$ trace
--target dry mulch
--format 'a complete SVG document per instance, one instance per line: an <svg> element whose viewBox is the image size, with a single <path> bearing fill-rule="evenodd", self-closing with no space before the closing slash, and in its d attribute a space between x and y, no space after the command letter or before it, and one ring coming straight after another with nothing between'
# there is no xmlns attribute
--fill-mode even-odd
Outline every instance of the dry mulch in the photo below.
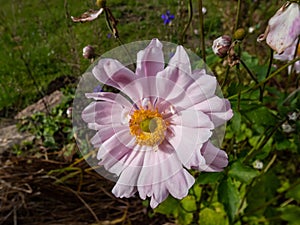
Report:
<svg viewBox="0 0 300 225"><path fill-rule="evenodd" d="M143 205L142 201L138 198L122 199L116 198L110 193L114 183L102 177L88 166L84 160L78 159L73 160L73 164L67 163L56 155L53 159L43 157L17 156L6 151L0 157L0 224L11 224L15 225L24 224L36 225L41 224L62 225L79 225L90 224L94 225L123 224L166 224L169 220L162 215L156 214L148 207Z"/></svg>

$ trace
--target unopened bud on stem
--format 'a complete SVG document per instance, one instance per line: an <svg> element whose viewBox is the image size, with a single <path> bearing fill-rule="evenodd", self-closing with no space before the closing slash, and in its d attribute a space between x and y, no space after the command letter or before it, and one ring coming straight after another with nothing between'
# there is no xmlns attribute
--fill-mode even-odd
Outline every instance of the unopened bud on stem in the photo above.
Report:
<svg viewBox="0 0 300 225"><path fill-rule="evenodd" d="M230 48L231 44L231 37L227 35L224 35L214 40L213 43L212 49L216 55L217 55L222 58L226 56L227 56L229 48Z"/></svg>

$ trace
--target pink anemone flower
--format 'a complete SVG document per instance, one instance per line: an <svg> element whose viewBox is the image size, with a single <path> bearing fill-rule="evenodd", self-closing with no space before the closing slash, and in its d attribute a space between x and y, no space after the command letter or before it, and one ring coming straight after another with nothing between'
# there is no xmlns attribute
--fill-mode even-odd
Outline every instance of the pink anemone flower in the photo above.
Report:
<svg viewBox="0 0 300 225"><path fill-rule="evenodd" d="M290 61L297 57L300 57L300 46L299 41L297 38L294 43L294 44L289 47L281 54L274 54L274 59L276 59L282 61ZM297 61L292 65L288 67L288 69L289 75L292 71L292 68L296 73L300 73L300 60L298 61Z"/></svg>
<svg viewBox="0 0 300 225"><path fill-rule="evenodd" d="M296 3L286 2L276 13L269 21L265 33L260 35L256 41L262 42L260 41L266 40L267 44L275 51L279 54L283 53L287 48L291 46L294 42L299 37L300 33L300 6Z"/></svg>
<svg viewBox="0 0 300 225"><path fill-rule="evenodd" d="M106 92L86 93L86 97L94 100L82 111L82 117L90 129L95 129L96 133L91 140L94 147L98 149L97 157L100 165L110 172L117 175L118 179L112 191L116 197L130 197L138 193L141 199L151 198L150 205L153 209L170 195L178 199L185 197L196 179L187 170L192 169L212 172L221 171L227 166L228 162L227 154L212 144L210 140L214 129L229 120L233 115L229 101L216 95L217 82L215 77L207 74L205 69L192 71L188 54L182 46L178 46L175 53L166 67L162 50L163 46L159 40L153 39L149 45L138 53L135 73L116 60L108 58L100 59L92 69L92 73L99 82L117 88L121 93Z"/></svg>

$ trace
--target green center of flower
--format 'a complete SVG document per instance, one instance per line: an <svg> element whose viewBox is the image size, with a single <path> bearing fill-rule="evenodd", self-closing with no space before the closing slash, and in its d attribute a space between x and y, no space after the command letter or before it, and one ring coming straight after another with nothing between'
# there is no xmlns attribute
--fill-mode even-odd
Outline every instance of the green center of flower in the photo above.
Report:
<svg viewBox="0 0 300 225"><path fill-rule="evenodd" d="M158 145L164 140L165 136L165 132L167 127L166 123L163 119L161 114L156 110L146 110L142 108L133 112L133 113L129 122L129 126L131 135L136 136L136 140L137 144L141 145L156 146Z"/></svg>
<svg viewBox="0 0 300 225"><path fill-rule="evenodd" d="M154 132L157 127L156 119L154 118L147 118L143 120L140 124L140 126L143 132Z"/></svg>

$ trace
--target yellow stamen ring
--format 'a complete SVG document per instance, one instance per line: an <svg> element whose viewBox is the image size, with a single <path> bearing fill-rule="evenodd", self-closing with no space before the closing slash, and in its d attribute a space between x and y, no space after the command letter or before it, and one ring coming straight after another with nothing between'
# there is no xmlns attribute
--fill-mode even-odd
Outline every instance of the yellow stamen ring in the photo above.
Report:
<svg viewBox="0 0 300 225"><path fill-rule="evenodd" d="M156 146L160 144L164 140L165 136L165 132L167 128L166 122L164 120L158 110L147 110L143 108L134 111L129 122L129 126L131 135L136 136L136 140L137 144L141 145Z"/></svg>

